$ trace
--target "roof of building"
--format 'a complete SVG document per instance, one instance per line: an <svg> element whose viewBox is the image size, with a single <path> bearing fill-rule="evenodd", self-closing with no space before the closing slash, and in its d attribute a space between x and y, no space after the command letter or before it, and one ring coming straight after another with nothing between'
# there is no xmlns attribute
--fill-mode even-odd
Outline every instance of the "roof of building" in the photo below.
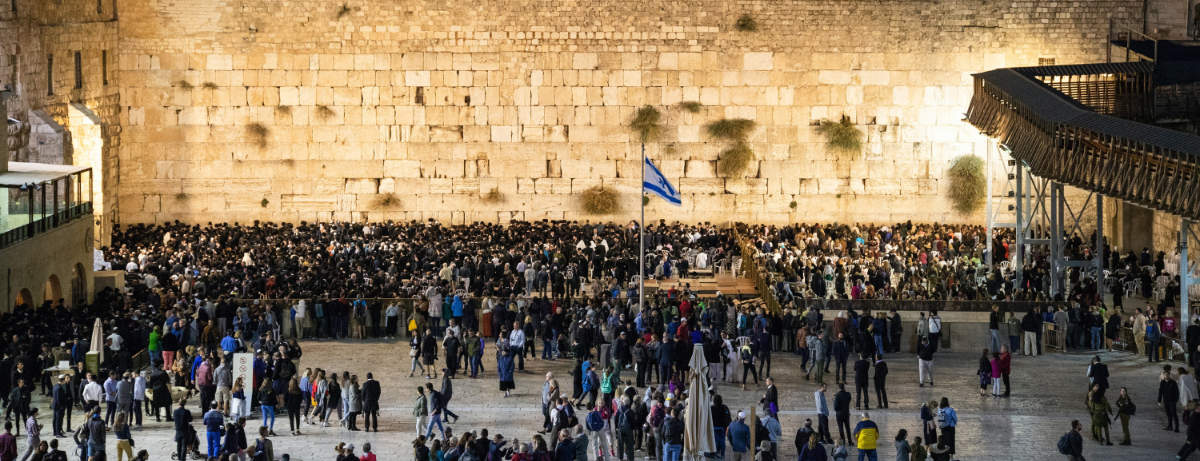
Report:
<svg viewBox="0 0 1200 461"><path fill-rule="evenodd" d="M32 183L41 183L57 179L90 169L90 167L83 166L17 162L8 162L9 171L0 173L0 186L19 186Z"/></svg>

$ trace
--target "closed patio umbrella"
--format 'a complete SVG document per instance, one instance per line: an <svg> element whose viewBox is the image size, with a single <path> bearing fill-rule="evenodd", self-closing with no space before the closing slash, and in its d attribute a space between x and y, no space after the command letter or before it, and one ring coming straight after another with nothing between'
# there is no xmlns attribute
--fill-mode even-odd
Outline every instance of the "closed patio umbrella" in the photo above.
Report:
<svg viewBox="0 0 1200 461"><path fill-rule="evenodd" d="M104 357L104 338L102 320L96 317L94 324L90 346L90 352L94 352L98 353L98 363L103 363Z"/></svg>
<svg viewBox="0 0 1200 461"><path fill-rule="evenodd" d="M693 347L693 354L690 360L688 395L685 416L684 458L696 460L704 458L704 453L716 451L711 413L711 400L708 390L708 364L704 357L703 346L697 343Z"/></svg>

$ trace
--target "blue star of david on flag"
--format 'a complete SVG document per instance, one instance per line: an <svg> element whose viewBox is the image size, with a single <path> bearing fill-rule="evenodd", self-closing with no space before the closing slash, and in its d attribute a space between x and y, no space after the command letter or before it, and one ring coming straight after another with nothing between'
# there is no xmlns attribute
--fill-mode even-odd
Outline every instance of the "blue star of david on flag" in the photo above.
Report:
<svg viewBox="0 0 1200 461"><path fill-rule="evenodd" d="M644 185L643 183L644 190L659 196L668 202L677 206L681 206L681 199L678 191L665 177L661 172L648 158L644 158Z"/></svg>

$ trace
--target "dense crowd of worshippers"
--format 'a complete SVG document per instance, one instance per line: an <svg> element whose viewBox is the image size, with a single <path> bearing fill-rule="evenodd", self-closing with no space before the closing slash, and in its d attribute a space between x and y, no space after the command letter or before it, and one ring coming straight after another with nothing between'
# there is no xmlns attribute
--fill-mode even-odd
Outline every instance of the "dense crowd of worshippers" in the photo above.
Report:
<svg viewBox="0 0 1200 461"><path fill-rule="evenodd" d="M983 284L947 283L961 266L963 274L980 263L980 228L932 225L756 227L749 232L761 262L790 282L773 287L788 309L778 317L723 296L697 295L685 282L649 296L646 311L636 312L637 226L544 222L445 227L432 222L403 224L191 225L136 226L116 233L107 259L129 272L127 291L103 290L91 305L69 306L51 302L35 316L31 306L20 306L2 318L4 367L19 371L0 374L5 399L15 387L24 402L37 387L53 396L54 434L71 432L70 410L97 411L104 402L101 427L111 427L121 413L140 424L142 413L179 417L176 395L197 395L207 432L226 436L208 439L210 456L246 449L244 419L254 403L285 406L294 433L299 433L299 417L324 423L333 410L346 428L356 428L357 415L370 416L370 400L379 405L354 375L295 369L301 348L291 336L352 337L409 336L413 343L413 368L429 376L480 372L488 338L494 338L501 392L513 389L512 374L541 343L543 358L574 358L570 401L589 408L620 385L623 366L636 364L636 388L646 388L656 374L664 396L683 390L692 344L701 344L716 379L745 382L769 376L772 351L795 352L809 360L838 365L842 382L850 355L871 358L898 349L901 326L895 313L846 312L830 320L818 309L789 303L801 297L961 299L1026 291L1030 297L1042 296L1045 280L1036 275L1044 260L1031 261L1024 290L1012 290L1012 282L994 271ZM729 262L738 250L729 233L713 225L660 225L647 227L647 277L668 279ZM113 372L107 378L82 372L95 317L103 320L105 352L100 368ZM255 352L254 383L235 383L229 374L231 352ZM1156 262L1130 255L1112 257L1131 276L1166 273L1161 253ZM59 381L41 371L63 360L81 371ZM145 349L153 367L134 371L132 354ZM238 388L264 388L253 402L238 401ZM411 305L365 299L376 297L416 298ZM594 363L602 345L609 345L610 364ZM179 452L197 449L201 437L193 434ZM86 433L79 445L92 450L97 434ZM1079 240L1071 251L1086 255L1090 250ZM1089 292L1076 288L1073 299L1085 302ZM994 242L1004 258L1011 241ZM214 410L223 418L214 426L207 421ZM818 331L827 319L836 331ZM293 328L281 332L285 315Z"/></svg>

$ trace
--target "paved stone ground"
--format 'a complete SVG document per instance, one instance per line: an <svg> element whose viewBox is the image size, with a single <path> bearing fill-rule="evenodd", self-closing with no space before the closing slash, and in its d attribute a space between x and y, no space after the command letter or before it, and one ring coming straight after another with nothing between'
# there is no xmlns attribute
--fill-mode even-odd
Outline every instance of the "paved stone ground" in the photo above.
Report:
<svg viewBox="0 0 1200 461"><path fill-rule="evenodd" d="M935 363L936 387L916 388L916 358L908 353L889 354L889 410L872 409L870 414L881 427L880 459L894 459L892 440L900 428L907 428L911 437L920 434L919 403L947 396L958 412L958 460L1023 460L1062 459L1055 447L1056 440L1068 429L1071 418L1090 424L1083 403L1088 379L1084 376L1090 354L1058 354L1033 358L1016 357L1013 366L1013 396L1008 399L979 398L975 355L959 353L940 353ZM301 367L319 367L335 371L350 370L363 378L369 370L381 381L383 393L382 433L348 432L334 424L327 428L305 425L302 436L289 436L286 416L279 416L275 430L281 436L274 438L277 455L289 452L295 461L334 459L333 445L342 440L360 446L369 441L381 459L412 459L410 443L415 436L411 405L416 387L426 381L423 377L407 378L409 363L406 342L303 342L304 352ZM570 389L570 377L565 374L571 361L526 361L526 374L518 373L515 395L505 399L498 390L493 358L484 364L489 371L482 379L457 379L451 408L463 417L454 427L455 432L485 428L508 438L526 440L541 426L539 390L545 370L555 371L565 389ZM1171 459L1184 440L1183 435L1161 430L1166 417L1155 405L1158 369L1128 353L1103 353L1104 360L1110 363L1113 402L1119 386L1128 386L1140 412L1132 419L1133 447L1099 445L1089 439L1085 430L1085 456L1090 459ZM805 418L814 418L812 392L816 388L799 374L799 360L789 354L775 354L773 368L780 393L784 438L782 459L794 459L793 437ZM149 449L153 459L170 459L173 431L167 422L151 423L133 435L138 447ZM723 383L718 388L732 412L757 403L763 388L745 390ZM48 401L39 396L34 403L43 409L43 419L49 433ZM1120 422L1113 425L1113 435L1119 442ZM110 435L110 454L116 443ZM17 445L24 450L24 436Z"/></svg>

